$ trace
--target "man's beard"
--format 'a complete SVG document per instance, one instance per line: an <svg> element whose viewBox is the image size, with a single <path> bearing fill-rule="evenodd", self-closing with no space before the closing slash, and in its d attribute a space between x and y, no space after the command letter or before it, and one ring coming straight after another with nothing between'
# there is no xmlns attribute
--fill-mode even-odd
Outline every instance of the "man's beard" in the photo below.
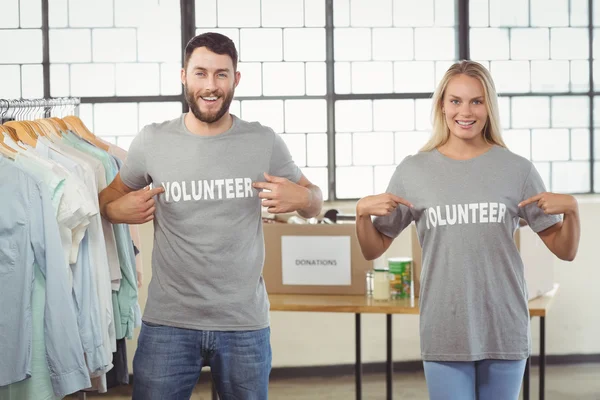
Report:
<svg viewBox="0 0 600 400"><path fill-rule="evenodd" d="M222 101L222 105L220 109L215 113L211 115L207 112L202 112L198 104L198 100L192 92L188 90L187 85L184 85L186 100L191 111L196 118L201 121L207 123L213 123L219 120L229 110L234 94L234 89L223 97L221 97ZM210 97L215 95L211 95L209 96L202 96L205 97Z"/></svg>

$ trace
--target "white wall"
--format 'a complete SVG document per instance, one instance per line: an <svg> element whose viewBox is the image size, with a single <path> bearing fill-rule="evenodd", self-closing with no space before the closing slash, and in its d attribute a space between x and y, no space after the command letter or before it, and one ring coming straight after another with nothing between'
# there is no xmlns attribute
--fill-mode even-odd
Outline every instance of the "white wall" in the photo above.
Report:
<svg viewBox="0 0 600 400"><path fill-rule="evenodd" d="M581 196L579 200L582 225L582 236L577 258L571 263L556 260L553 266L555 279L561 286L546 321L546 350L548 355L569 354L600 354L600 269L598 261L600 254L597 250L600 246L600 196ZM354 314L271 312L273 367L345 364L354 363ZM420 360L418 329L419 316L397 315L393 317L394 330L393 351L394 361ZM363 354L363 362L385 361L385 315L362 315ZM142 250L145 270L144 285L140 292L140 307L144 307L147 296L147 285L151 277L152 224L147 224L142 227ZM385 256L411 255L411 236L407 229L392 245ZM534 351L537 355L539 347L539 318L533 318L532 331ZM354 203L325 204L324 211L334 207L347 212L353 212ZM136 337L127 343L130 365L133 358L138 330L136 330Z"/></svg>

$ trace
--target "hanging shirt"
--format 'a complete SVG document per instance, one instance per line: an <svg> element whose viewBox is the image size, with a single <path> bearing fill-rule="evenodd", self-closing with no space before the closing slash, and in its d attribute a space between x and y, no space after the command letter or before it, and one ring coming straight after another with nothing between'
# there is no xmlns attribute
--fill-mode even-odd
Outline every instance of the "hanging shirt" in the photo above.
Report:
<svg viewBox="0 0 600 400"><path fill-rule="evenodd" d="M44 313L44 323L47 355L54 392L60 397L88 387L91 382L84 358L78 329L71 288L68 281L68 273L65 268L66 262L62 249L58 227L48 190L43 183L28 175L0 156L0 192L8 195L0 196L0 304L11 304L0 313L0 357L3 361L0 365L0 387L31 377L31 296L34 277L34 262L38 265L46 280L46 301Z"/></svg>
<svg viewBox="0 0 600 400"><path fill-rule="evenodd" d="M542 179L531 162L499 146L494 146L484 154L468 160L454 160L443 155L437 150L422 152L406 158L397 168L386 191L407 200L415 206L412 210L401 204L388 216L374 218L374 225L377 230L393 239L414 220L416 224L419 238L423 250L420 297L420 330L422 359L426 361L475 361L485 359L522 360L529 356L531 348L527 289L524 274L524 267L513 237L521 218L525 219L536 233L558 223L562 218L557 215L546 215L535 203L520 209L517 205L522 201L545 190Z"/></svg>

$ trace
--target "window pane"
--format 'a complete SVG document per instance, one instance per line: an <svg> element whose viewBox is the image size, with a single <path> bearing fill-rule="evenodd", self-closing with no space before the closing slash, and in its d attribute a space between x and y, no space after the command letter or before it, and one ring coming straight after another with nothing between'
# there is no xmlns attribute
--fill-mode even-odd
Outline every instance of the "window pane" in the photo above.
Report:
<svg viewBox="0 0 600 400"><path fill-rule="evenodd" d="M71 66L71 95L80 97L93 96L113 96L115 93L115 70L114 65L102 64L75 64Z"/></svg>
<svg viewBox="0 0 600 400"><path fill-rule="evenodd" d="M306 145L306 134L286 134L280 135L286 144L291 154L293 160L297 165L301 167L306 166L307 162L306 157L307 152Z"/></svg>
<svg viewBox="0 0 600 400"><path fill-rule="evenodd" d="M244 61L281 61L283 56L282 29L270 29L262 28L260 29L242 29L240 34L241 38L240 53L240 59Z"/></svg>
<svg viewBox="0 0 600 400"><path fill-rule="evenodd" d="M569 90L569 61L531 61L531 68L532 90L538 92L560 92Z"/></svg>
<svg viewBox="0 0 600 400"><path fill-rule="evenodd" d="M2 11L0 14L0 28L19 28L19 0L3 0L2 5Z"/></svg>
<svg viewBox="0 0 600 400"><path fill-rule="evenodd" d="M589 162L557 162L552 164L552 190L561 193L584 193L590 191L590 166Z"/></svg>
<svg viewBox="0 0 600 400"><path fill-rule="evenodd" d="M304 133L311 132L327 132L327 110L325 100L285 100L285 132L300 132Z"/></svg>
<svg viewBox="0 0 600 400"><path fill-rule="evenodd" d="M238 96L258 96L262 95L262 63L239 62L238 65L238 70L241 74L240 84L235 88L235 94Z"/></svg>
<svg viewBox="0 0 600 400"><path fill-rule="evenodd" d="M327 168L302 168L302 172L306 177L309 181L316 185L321 189L323 197L325 201L329 199L329 194L328 173Z"/></svg>
<svg viewBox="0 0 600 400"><path fill-rule="evenodd" d="M536 161L544 161L565 160L569 160L569 131L566 129L532 129L532 159Z"/></svg>
<svg viewBox="0 0 600 400"><path fill-rule="evenodd" d="M552 127L559 127L572 128L581 127L589 127L589 116L590 110L588 97L570 96L568 97L552 97Z"/></svg>
<svg viewBox="0 0 600 400"><path fill-rule="evenodd" d="M553 28L551 31L551 59L586 59L589 57L588 44L588 31L584 28Z"/></svg>
<svg viewBox="0 0 600 400"><path fill-rule="evenodd" d="M531 16L531 26L547 26L551 27L562 26L569 26L569 0L530 0Z"/></svg>
<svg viewBox="0 0 600 400"><path fill-rule="evenodd" d="M496 88L499 93L505 93L530 92L530 67L528 61L491 61L491 71Z"/></svg>
<svg viewBox="0 0 600 400"><path fill-rule="evenodd" d="M304 0L305 26L310 27L325 27L325 4L323 0Z"/></svg>
<svg viewBox="0 0 600 400"><path fill-rule="evenodd" d="M472 28L470 31L470 54L473 59L490 60L501 60L509 58L509 38L508 29L483 28Z"/></svg>
<svg viewBox="0 0 600 400"><path fill-rule="evenodd" d="M180 102L161 102L151 103L139 103L139 121L138 126L140 130L147 125L154 123L159 123L177 118L182 114L182 106Z"/></svg>
<svg viewBox="0 0 600 400"><path fill-rule="evenodd" d="M0 93L2 93L2 98L12 99L16 99L21 98L21 73L19 65L0 65Z"/></svg>
<svg viewBox="0 0 600 400"><path fill-rule="evenodd" d="M336 133L335 138L336 164L338 166L348 166L352 165L352 159L353 155L352 148L353 147L352 140L352 134L348 133ZM600 159L600 153L599 156Z"/></svg>
<svg viewBox="0 0 600 400"><path fill-rule="evenodd" d="M51 28L68 27L68 0L49 0L49 8L48 6L49 14L49 27Z"/></svg>
<svg viewBox="0 0 600 400"><path fill-rule="evenodd" d="M182 93L182 85L180 80L180 76L181 64L179 63L161 63L161 69L160 73L161 77L161 95L177 95Z"/></svg>
<svg viewBox="0 0 600 400"><path fill-rule="evenodd" d="M284 1L278 0L261 0L262 20L262 26L267 27L298 27L304 25L303 16L304 18L303 0L288 0Z"/></svg>
<svg viewBox="0 0 600 400"><path fill-rule="evenodd" d="M383 61L392 60L410 60L414 59L414 46L413 29L403 28L375 28L373 31L373 59Z"/></svg>
<svg viewBox="0 0 600 400"><path fill-rule="evenodd" d="M581 61L576 60L570 61L571 67L571 90L574 92L585 92L589 90L589 65L588 61Z"/></svg>
<svg viewBox="0 0 600 400"><path fill-rule="evenodd" d="M393 4L394 10L393 17L394 15L394 25L399 26L408 27L413 26L418 27L429 26L433 26L434 20L434 0L421 0L417 1L411 0L394 0Z"/></svg>
<svg viewBox="0 0 600 400"><path fill-rule="evenodd" d="M394 166L374 166L374 193L378 194L386 192L387 189L392 176L395 171L396 167Z"/></svg>
<svg viewBox="0 0 600 400"><path fill-rule="evenodd" d="M146 0L114 0L115 12L114 18L115 20L115 26L122 27L135 27L140 25L140 18L146 15L149 10L148 3ZM155 5L160 2L153 2ZM141 14L140 10L144 10Z"/></svg>
<svg viewBox="0 0 600 400"><path fill-rule="evenodd" d="M217 27L217 0L195 0L195 22L197 27Z"/></svg>
<svg viewBox="0 0 600 400"><path fill-rule="evenodd" d="M415 59L420 60L455 60L455 52L456 34L454 29L450 28L417 28L415 31Z"/></svg>
<svg viewBox="0 0 600 400"><path fill-rule="evenodd" d="M21 28L42 28L42 4L41 0L20 0L20 18ZM2 12L4 7L6 0L2 0Z"/></svg>
<svg viewBox="0 0 600 400"><path fill-rule="evenodd" d="M69 80L69 66L65 64L51 64L50 67L50 88L52 97L66 97L70 95Z"/></svg>
<svg viewBox="0 0 600 400"><path fill-rule="evenodd" d="M512 128L518 128L549 127L550 119L549 110L550 112L550 105L549 98L545 97L514 97L512 100Z"/></svg>
<svg viewBox="0 0 600 400"><path fill-rule="evenodd" d="M41 30L33 29L20 29L18 30L0 30L0 43L2 43L2 51L0 51L0 64L23 63L42 63L42 34Z"/></svg>
<svg viewBox="0 0 600 400"><path fill-rule="evenodd" d="M247 121L257 121L266 126L272 128L275 132L280 133L284 131L283 101L279 100L248 100L246 101L242 101L241 108L241 118Z"/></svg>
<svg viewBox="0 0 600 400"><path fill-rule="evenodd" d="M25 98L44 98L43 85L43 67L40 65L22 65L22 96Z"/></svg>
<svg viewBox="0 0 600 400"><path fill-rule="evenodd" d="M301 95L305 95L305 79L304 75L305 71L303 63L295 62L284 62L280 63L263 63L263 93L268 96Z"/></svg>
<svg viewBox="0 0 600 400"><path fill-rule="evenodd" d="M336 170L336 192L338 198L342 199L359 198L368 195L373 194L374 190L373 167L338 167Z"/></svg>
<svg viewBox="0 0 600 400"><path fill-rule="evenodd" d="M471 27L485 27L489 26L489 0L469 0L469 22Z"/></svg>
<svg viewBox="0 0 600 400"><path fill-rule="evenodd" d="M306 95L325 95L327 90L326 75L326 64L323 62L309 62L305 64L306 74Z"/></svg>
<svg viewBox="0 0 600 400"><path fill-rule="evenodd" d="M95 129L94 133L100 135L118 136L125 135L135 135L139 132L138 123L138 111L136 103L113 103L109 104L94 104L94 115Z"/></svg>
<svg viewBox="0 0 600 400"><path fill-rule="evenodd" d="M259 27L261 22L260 8L260 0L218 0L218 25L221 27Z"/></svg>
<svg viewBox="0 0 600 400"><path fill-rule="evenodd" d="M553 190L551 185L550 176L550 164L552 163L546 162L534 162L534 166L537 170L541 177L544 184L544 185L548 191L552 191Z"/></svg>
<svg viewBox="0 0 600 400"><path fill-rule="evenodd" d="M415 107L414 100L410 99L403 100L376 100L373 102L374 128L375 131L389 131L412 130L415 126Z"/></svg>
<svg viewBox="0 0 600 400"><path fill-rule="evenodd" d="M417 154L422 147L427 143L431 135L429 131L405 131L395 133L395 164L401 163L407 156Z"/></svg>
<svg viewBox="0 0 600 400"><path fill-rule="evenodd" d="M129 62L136 61L137 57L136 33L136 29L93 29L93 56L94 62ZM118 46L114 45L118 43Z"/></svg>
<svg viewBox="0 0 600 400"><path fill-rule="evenodd" d="M392 0L351 0L351 25L356 27L361 26L367 27L390 26L392 25Z"/></svg>
<svg viewBox="0 0 600 400"><path fill-rule="evenodd" d="M547 60L549 56L550 31L546 28L516 28L511 30L511 39L510 43L511 49L511 58L517 60Z"/></svg>
<svg viewBox="0 0 600 400"><path fill-rule="evenodd" d="M498 102L499 110L501 125L504 128L508 128L512 125L510 123L511 119L511 115L510 98L506 97L498 97Z"/></svg>
<svg viewBox="0 0 600 400"><path fill-rule="evenodd" d="M570 0L570 18L571 26L588 26L588 0Z"/></svg>
<svg viewBox="0 0 600 400"><path fill-rule="evenodd" d="M335 92L339 94L347 94L351 92L351 63L347 62L335 62L334 66L335 74Z"/></svg>
<svg viewBox="0 0 600 400"><path fill-rule="evenodd" d="M69 11L69 25L72 27L108 27L113 26L113 0L97 0L93 1L77 0L71 0L68 7Z"/></svg>
<svg viewBox="0 0 600 400"><path fill-rule="evenodd" d="M498 27L501 26L525 26L529 25L529 6L528 1L518 0L490 0L490 26Z"/></svg>
<svg viewBox="0 0 600 400"><path fill-rule="evenodd" d="M116 64L116 83L118 96L135 96L158 95L160 94L159 64Z"/></svg>
<svg viewBox="0 0 600 400"><path fill-rule="evenodd" d="M334 57L336 61L366 61L370 60L372 56L371 41L371 30L366 28L343 28L334 30Z"/></svg>
<svg viewBox="0 0 600 400"><path fill-rule="evenodd" d="M91 33L89 29L53 29L49 31L50 47L50 61L59 63L64 62L90 62L92 53L91 44ZM111 44L114 48L114 43Z"/></svg>
<svg viewBox="0 0 600 400"><path fill-rule="evenodd" d="M149 62L181 62L181 31L179 25L175 26L169 25L156 30L156 26L162 24L159 20L156 25L144 26L137 30L138 61Z"/></svg>
<svg viewBox="0 0 600 400"><path fill-rule="evenodd" d="M335 103L336 127L336 132L351 132L372 131L373 126L372 121L372 102L369 100L350 100L348 101L338 101Z"/></svg>
<svg viewBox="0 0 600 400"><path fill-rule="evenodd" d="M240 101L236 100L233 100L230 106L229 112L232 114L237 116L241 118L241 106Z"/></svg>
<svg viewBox="0 0 600 400"><path fill-rule="evenodd" d="M431 112L432 104L431 99L417 99L415 104L416 116L416 129L422 131L431 131Z"/></svg>
<svg viewBox="0 0 600 400"><path fill-rule="evenodd" d="M433 92L435 88L434 86L435 76L435 67L433 62L423 61L411 61L407 62L394 62L394 91L400 93L404 93Z"/></svg>
<svg viewBox="0 0 600 400"><path fill-rule="evenodd" d="M393 91L393 84L394 80L393 75L393 66L392 62L354 62L352 65L352 93L388 93Z"/></svg>
<svg viewBox="0 0 600 400"><path fill-rule="evenodd" d="M80 104L79 109L79 117L83 122L88 129L89 129L93 132L95 132L94 120L93 115L93 105L91 104Z"/></svg>
<svg viewBox="0 0 600 400"><path fill-rule="evenodd" d="M334 27L346 27L350 25L350 0L333 0L333 7Z"/></svg>
<svg viewBox="0 0 600 400"><path fill-rule="evenodd" d="M527 159L531 159L531 134L530 130L525 129L519 130L509 130L504 131L502 135L503 139L509 150Z"/></svg>
<svg viewBox="0 0 600 400"><path fill-rule="evenodd" d="M353 134L353 165L389 165L394 163L394 137L392 132L369 132L367 133L357 133Z"/></svg>
<svg viewBox="0 0 600 400"><path fill-rule="evenodd" d="M327 134L307 134L307 146L308 150L307 155L307 160L308 166L321 167L327 167L327 159L328 151Z"/></svg>
<svg viewBox="0 0 600 400"><path fill-rule="evenodd" d="M325 45L325 30L320 28L303 28L299 29L284 29L284 57L286 61L325 61L326 52Z"/></svg>
<svg viewBox="0 0 600 400"><path fill-rule="evenodd" d="M588 129L571 129L571 160L590 160L590 133Z"/></svg>

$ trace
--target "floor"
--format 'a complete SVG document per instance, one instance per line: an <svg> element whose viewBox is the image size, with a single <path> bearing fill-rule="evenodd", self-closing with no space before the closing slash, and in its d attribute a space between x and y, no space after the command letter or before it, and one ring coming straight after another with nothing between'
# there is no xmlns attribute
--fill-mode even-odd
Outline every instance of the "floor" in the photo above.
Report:
<svg viewBox="0 0 600 400"><path fill-rule="evenodd" d="M548 366L546 373L546 400L600 400L600 364L581 364L562 366ZM269 399L310 400L318 399L331 400L349 400L354 399L354 376L349 376L337 377L285 379L278 379L271 382L269 395ZM417 373L395 373L393 387L394 398L405 400L427 399L427 392L423 372ZM385 374L370 374L363 377L363 399L368 400L385 399ZM87 395L88 399L119 400L131 399L131 386L125 386L114 389L103 395ZM194 400L211 400L210 384L204 374L191 399ZM538 400L538 383L537 370L534 366L532 370L531 383L531 400ZM78 399L75 395L66 399Z"/></svg>

